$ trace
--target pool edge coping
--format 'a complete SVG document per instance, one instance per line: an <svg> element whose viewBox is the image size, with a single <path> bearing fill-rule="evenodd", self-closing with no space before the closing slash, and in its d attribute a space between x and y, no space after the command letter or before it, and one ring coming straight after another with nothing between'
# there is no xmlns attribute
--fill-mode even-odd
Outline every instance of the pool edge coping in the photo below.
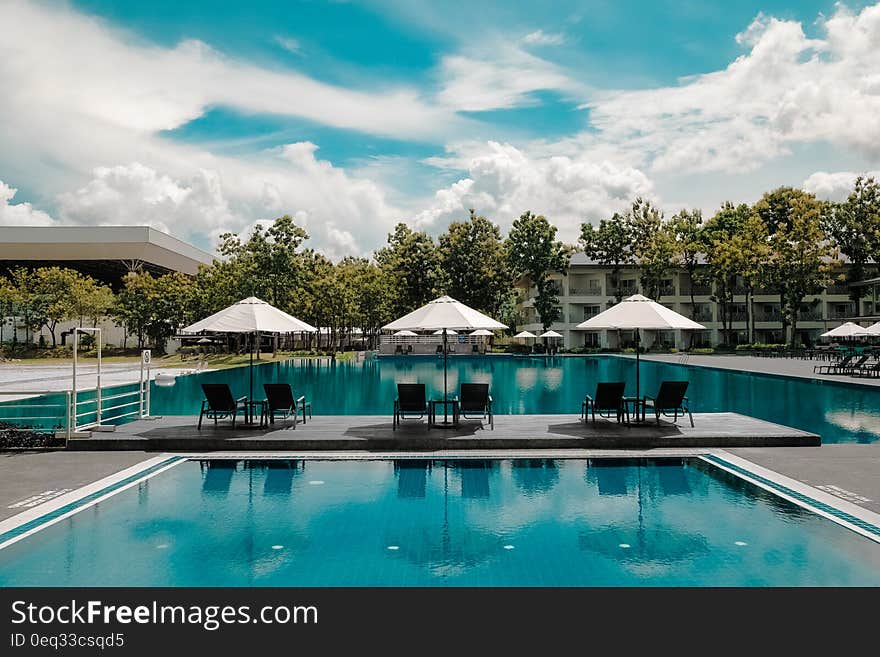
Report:
<svg viewBox="0 0 880 657"><path fill-rule="evenodd" d="M26 510L0 521L0 550L99 503L158 474L178 465L188 459L177 455L166 453L146 460L85 485L58 497ZM25 527L33 523L35 525L21 532L21 527ZM70 507L67 511L57 513L66 507Z"/></svg>
<svg viewBox="0 0 880 657"><path fill-rule="evenodd" d="M880 543L880 514L770 469L723 450L717 452L700 454L697 458L813 513L827 519L876 543ZM848 520L845 515L872 527L867 529ZM827 506L831 511L822 508Z"/></svg>

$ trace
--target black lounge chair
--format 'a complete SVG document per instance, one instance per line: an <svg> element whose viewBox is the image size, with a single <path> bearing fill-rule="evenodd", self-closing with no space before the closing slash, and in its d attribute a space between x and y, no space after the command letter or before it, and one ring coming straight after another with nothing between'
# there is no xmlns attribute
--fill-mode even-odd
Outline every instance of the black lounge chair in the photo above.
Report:
<svg viewBox="0 0 880 657"><path fill-rule="evenodd" d="M400 425L402 420L409 419L422 419L429 416L428 429L430 429L430 421L428 404L426 398L425 388L424 384L397 383L398 395L394 402L393 431Z"/></svg>
<svg viewBox="0 0 880 657"><path fill-rule="evenodd" d="M582 403L581 418L586 423L589 414L595 424L597 412L600 417L611 419L613 413L618 422L624 421L625 416L628 422L627 412L624 401L625 382L599 382L597 386L595 398L587 395Z"/></svg>
<svg viewBox="0 0 880 657"><path fill-rule="evenodd" d="M492 398L489 392L489 384L483 383L461 383L460 397L455 398L458 415L455 419L457 425L458 416L470 419L488 419L491 429L494 430L494 417L492 407Z"/></svg>
<svg viewBox="0 0 880 657"><path fill-rule="evenodd" d="M864 367L870 357L867 355L862 355L853 360L848 363L841 363L826 373L836 375L847 375Z"/></svg>
<svg viewBox="0 0 880 657"><path fill-rule="evenodd" d="M872 363L863 365L859 367L854 367L847 372L854 377L861 377L874 378L880 376L880 359Z"/></svg>
<svg viewBox="0 0 880 657"><path fill-rule="evenodd" d="M198 429L201 428L203 417L213 419L216 427L219 419L231 417L233 429L240 410L247 421L248 414L247 397L234 398L228 385L215 383L203 383L202 388L206 398L202 402L198 424Z"/></svg>
<svg viewBox="0 0 880 657"><path fill-rule="evenodd" d="M276 416L286 419L292 416L294 421L293 426L295 430L298 419L298 413L302 413L302 423L306 424L306 413L310 419L312 415L312 405L303 395L295 399L291 386L286 383L272 383L263 385L266 396L266 410L270 424L274 424Z"/></svg>
<svg viewBox="0 0 880 657"><path fill-rule="evenodd" d="M855 356L849 355L835 363L814 366L814 373L823 374L831 374L833 370L840 368L847 368L852 362Z"/></svg>
<svg viewBox="0 0 880 657"><path fill-rule="evenodd" d="M692 428L694 425L693 418L688 406L688 398L684 395L690 382L686 381L663 381L656 397L644 396L643 401L643 412L647 412L649 405L653 410L658 424L660 424L660 415L668 417L671 412L675 423L680 413L683 418L687 413Z"/></svg>

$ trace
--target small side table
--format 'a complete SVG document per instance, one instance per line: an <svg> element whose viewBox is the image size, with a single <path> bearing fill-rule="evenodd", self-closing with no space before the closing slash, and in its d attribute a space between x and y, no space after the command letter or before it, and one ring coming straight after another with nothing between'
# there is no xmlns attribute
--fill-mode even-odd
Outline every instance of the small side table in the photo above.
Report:
<svg viewBox="0 0 880 657"><path fill-rule="evenodd" d="M454 399L436 399L429 402L429 425L436 427L443 428L458 427L458 401ZM443 407L443 414L448 418L451 412L451 421L447 420L439 422L437 420L437 407Z"/></svg>
<svg viewBox="0 0 880 657"><path fill-rule="evenodd" d="M630 425L633 421L637 423L645 422L645 407L643 398L637 397L623 397L623 403L625 408L627 419L627 424ZM633 415L635 419L633 420Z"/></svg>
<svg viewBox="0 0 880 657"><path fill-rule="evenodd" d="M250 400L246 402L247 414L247 418L246 423L250 425L257 424L254 420L257 410L259 410L259 427L262 428L268 425L268 404L267 400Z"/></svg>

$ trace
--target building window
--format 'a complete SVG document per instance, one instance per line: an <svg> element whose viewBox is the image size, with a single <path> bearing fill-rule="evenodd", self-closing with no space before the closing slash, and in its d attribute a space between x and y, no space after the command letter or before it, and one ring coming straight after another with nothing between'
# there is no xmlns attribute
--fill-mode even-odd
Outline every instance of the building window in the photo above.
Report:
<svg viewBox="0 0 880 657"><path fill-rule="evenodd" d="M587 320L599 314L600 310L600 306L596 305L588 305L584 306L583 313L583 319Z"/></svg>
<svg viewBox="0 0 880 657"><path fill-rule="evenodd" d="M584 347L594 348L599 346L599 334L596 332L588 332L584 334Z"/></svg>

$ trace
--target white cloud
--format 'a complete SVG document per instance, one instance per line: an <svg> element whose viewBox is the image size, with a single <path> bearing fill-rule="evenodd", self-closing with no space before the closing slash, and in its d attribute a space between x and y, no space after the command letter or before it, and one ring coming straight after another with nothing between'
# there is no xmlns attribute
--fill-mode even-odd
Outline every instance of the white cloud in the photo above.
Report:
<svg viewBox="0 0 880 657"><path fill-rule="evenodd" d="M463 111L478 111L509 108L532 103L531 93L544 90L554 90L570 94L580 94L581 86L557 66L508 43L496 42L490 47L485 47L479 50L444 57L441 62L442 88L438 94L440 104Z"/></svg>
<svg viewBox="0 0 880 657"><path fill-rule="evenodd" d="M594 222L628 206L635 196L652 196L654 186L644 173L632 167L622 167L605 160L594 160L586 153L575 159L567 156L530 154L509 144L489 143L469 146L469 152L463 152L446 162L453 166L466 168L469 176L437 192L430 206L416 217L416 223L421 226L443 227L449 220L466 218L469 207L486 216L507 229L526 209L544 215L559 228L560 238L573 243L578 237L580 224L585 221ZM434 160L435 165L443 165L444 161Z"/></svg>
<svg viewBox="0 0 880 657"><path fill-rule="evenodd" d="M293 54L302 55L302 47L300 42L296 38L281 36L280 35L275 37L274 41L283 49Z"/></svg>
<svg viewBox="0 0 880 657"><path fill-rule="evenodd" d="M42 211L34 209L30 203L24 202L15 204L11 203L18 190L6 184L0 179L0 225L20 225L41 226L52 225L54 221L51 216Z"/></svg>
<svg viewBox="0 0 880 657"><path fill-rule="evenodd" d="M871 171L858 173L849 171L828 172L821 171L811 174L803 183L803 189L814 194L821 199L833 201L844 201L853 190L854 182L858 176L872 177L876 180L880 180L880 171Z"/></svg>
<svg viewBox="0 0 880 657"><path fill-rule="evenodd" d="M761 15L736 39L750 50L722 70L686 78L678 86L607 94L590 101L591 119L599 131L598 140L620 146L636 161L647 162L654 171L699 171L720 170L736 172L755 168L764 161L788 153L791 144L827 141L856 150L872 160L880 156L880 4L853 14L841 5L833 16L823 23L825 38L808 39L799 22L779 20Z"/></svg>
<svg viewBox="0 0 880 657"><path fill-rule="evenodd" d="M557 33L546 33L539 29L539 30L530 33L523 37L522 42L529 45L536 45L540 46L545 45L561 45L565 40L564 35Z"/></svg>

